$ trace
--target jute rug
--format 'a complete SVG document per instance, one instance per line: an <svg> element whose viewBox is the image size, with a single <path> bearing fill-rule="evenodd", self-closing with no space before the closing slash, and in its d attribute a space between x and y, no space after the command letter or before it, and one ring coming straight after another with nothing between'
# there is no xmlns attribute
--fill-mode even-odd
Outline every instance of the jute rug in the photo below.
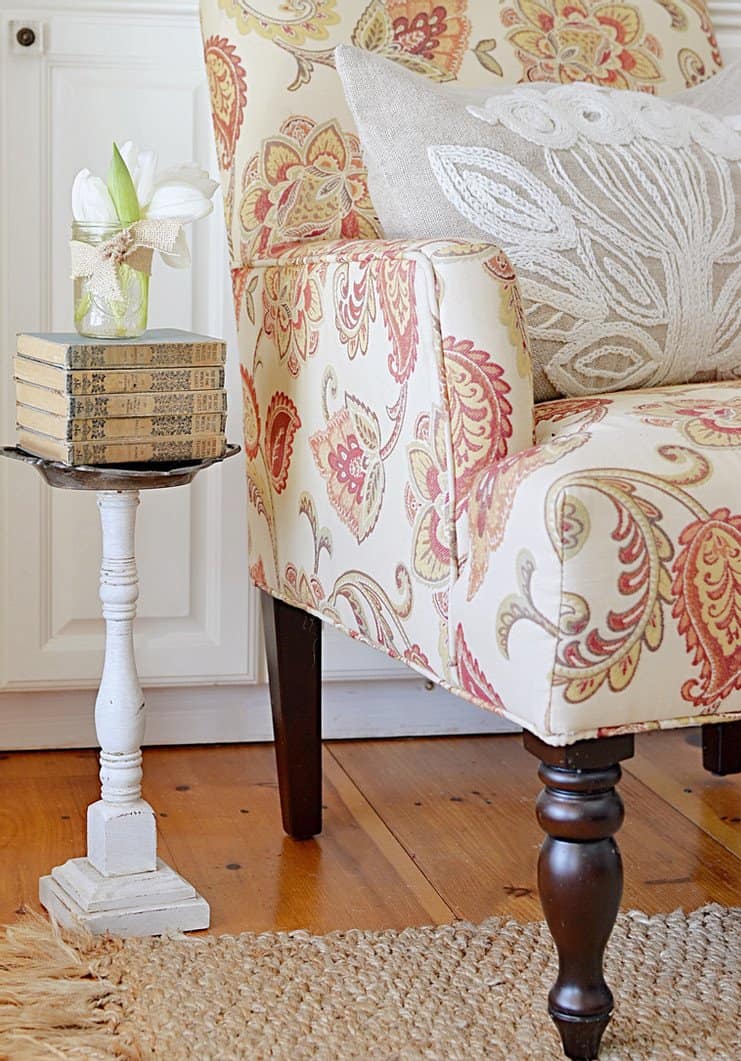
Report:
<svg viewBox="0 0 741 1061"><path fill-rule="evenodd" d="M545 996L555 972L551 941L543 924L522 925L493 918L479 926L467 924L378 932L348 931L317 937L303 932L128 941L77 939L66 942L41 919L28 914L0 938L0 1057L21 1061L46 1058L155 1058L159 1059L321 1061L433 1059L437 1061L560 1061L562 1054L545 1009ZM608 951L607 975L620 1001L600 1055L606 1061L664 1061L691 1058L737 1061L741 1056L741 912L714 905L687 915L681 912L651 917L633 911L620 917Z"/></svg>

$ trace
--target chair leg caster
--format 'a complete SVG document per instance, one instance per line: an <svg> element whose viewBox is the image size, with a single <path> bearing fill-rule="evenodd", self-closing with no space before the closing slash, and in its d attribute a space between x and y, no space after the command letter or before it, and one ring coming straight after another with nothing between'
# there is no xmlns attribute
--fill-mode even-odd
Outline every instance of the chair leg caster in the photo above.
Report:
<svg viewBox="0 0 741 1061"><path fill-rule="evenodd" d="M566 1056L574 1061L593 1061L598 1055L600 1041L613 1011L613 997L603 977L603 954L617 916L622 892L622 862L613 836L622 824L624 814L622 802L615 787L621 776L619 761L633 755L633 739L629 735L582 742L563 748L554 748L527 733L524 739L526 749L541 759L539 775L545 786L537 800L537 818L546 835L538 860L538 882L541 904L557 950L559 962L558 977L549 994L549 1012L558 1029Z"/></svg>

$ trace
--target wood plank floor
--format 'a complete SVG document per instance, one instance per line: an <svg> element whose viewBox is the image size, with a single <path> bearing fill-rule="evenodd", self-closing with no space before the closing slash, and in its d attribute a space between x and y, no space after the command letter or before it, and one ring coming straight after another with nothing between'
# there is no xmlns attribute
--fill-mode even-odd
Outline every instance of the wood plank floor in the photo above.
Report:
<svg viewBox="0 0 741 1061"><path fill-rule="evenodd" d="M517 736L330 742L325 749L325 831L314 841L299 844L282 836L272 747L263 745L149 749L145 754L145 795L157 810L161 855L202 891L212 906L212 932L304 928L318 933L334 929L398 927L463 918L479 920L493 914L527 920L541 916L535 890L535 863L541 836L532 811L539 784L534 760L523 751ZM718 779L702 771L697 732L677 731L639 737L637 757L627 763L621 788L628 812L620 840L626 866L625 907L639 907L650 913L713 902L741 905L741 777ZM93 751L0 754L0 922L12 921L24 903L36 907L37 878L52 866L83 852L85 806L97 797L97 764Z"/></svg>

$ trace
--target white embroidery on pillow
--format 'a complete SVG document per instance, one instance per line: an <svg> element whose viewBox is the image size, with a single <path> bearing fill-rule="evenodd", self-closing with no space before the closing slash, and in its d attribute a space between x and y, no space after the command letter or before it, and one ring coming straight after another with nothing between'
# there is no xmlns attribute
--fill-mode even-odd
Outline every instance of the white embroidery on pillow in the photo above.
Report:
<svg viewBox="0 0 741 1061"><path fill-rule="evenodd" d="M578 395L603 390L689 381L700 373L718 378L741 377L741 226L737 219L741 188L741 137L730 124L703 112L640 93L612 92L589 85L571 85L536 94L520 91L492 96L483 107L468 106L471 114L510 133L493 142L508 147L513 133L522 143L510 154L488 148L442 145L428 147L430 163L444 194L461 214L501 245L518 271L535 351L549 380L559 393Z"/></svg>

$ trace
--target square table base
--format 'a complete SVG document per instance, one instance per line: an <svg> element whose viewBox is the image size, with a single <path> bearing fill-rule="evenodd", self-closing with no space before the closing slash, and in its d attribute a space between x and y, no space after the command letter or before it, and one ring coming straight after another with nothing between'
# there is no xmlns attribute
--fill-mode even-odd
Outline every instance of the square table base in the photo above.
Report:
<svg viewBox="0 0 741 1061"><path fill-rule="evenodd" d="M120 937L148 936L166 933L191 931L208 928L210 917L209 905L187 881L159 859L156 871L115 877L105 877L85 858L75 858L52 870L51 874L41 878L39 886L40 901L54 919L64 927L85 929L94 934L110 933Z"/></svg>

